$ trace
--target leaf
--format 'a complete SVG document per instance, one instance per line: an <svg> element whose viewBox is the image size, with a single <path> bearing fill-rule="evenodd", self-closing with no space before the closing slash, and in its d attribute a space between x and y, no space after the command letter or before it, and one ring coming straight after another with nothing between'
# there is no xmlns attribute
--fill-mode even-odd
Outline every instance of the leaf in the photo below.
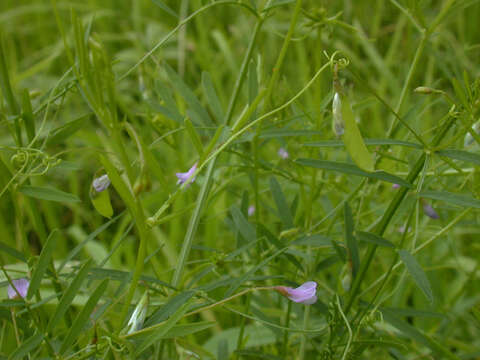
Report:
<svg viewBox="0 0 480 360"><path fill-rule="evenodd" d="M203 146L200 137L197 132L189 118L185 118L184 123L185 127L190 138L198 153L199 157L202 157L203 153Z"/></svg>
<svg viewBox="0 0 480 360"><path fill-rule="evenodd" d="M91 260L90 260L84 264L70 285L65 291L58 304L55 312L53 316L51 317L46 330L47 333L51 331L55 327L66 312L79 290L83 282L87 276L90 269L91 264Z"/></svg>
<svg viewBox="0 0 480 360"><path fill-rule="evenodd" d="M459 358L453 354L448 350L431 338L423 333L413 326L403 321L396 316L395 312L386 309L382 309L381 311L385 320L396 328L405 335L415 341L429 348L435 352L444 355L440 358L447 358L453 360L459 360Z"/></svg>
<svg viewBox="0 0 480 360"><path fill-rule="evenodd" d="M90 191L90 198L93 205L99 214L110 219L113 215L113 209L111 205L111 201L108 189L100 192L96 192L92 187Z"/></svg>
<svg viewBox="0 0 480 360"><path fill-rule="evenodd" d="M230 209L231 214L236 228L240 233L244 239L248 242L252 241L256 239L256 232L254 227L248 221L240 210L237 206L233 205Z"/></svg>
<svg viewBox="0 0 480 360"><path fill-rule="evenodd" d="M200 122L207 126L212 126L213 122L207 112L193 92L184 82L174 70L169 66L165 63L165 67L169 78L175 88L185 100L190 108L193 112L192 120L198 125Z"/></svg>
<svg viewBox="0 0 480 360"><path fill-rule="evenodd" d="M423 149L422 145L410 142L400 140L390 139L364 139L366 145L376 146L389 145L396 145L400 146L413 148L418 149ZM338 140L327 140L325 141L319 141L311 143L306 143L302 146L315 147L343 147L346 145L342 141ZM312 132L304 131L307 133L311 133Z"/></svg>
<svg viewBox="0 0 480 360"><path fill-rule="evenodd" d="M202 331L210 328L215 326L216 322L212 321L202 321L198 322L185 324L179 324L172 327L165 335L160 338L166 339L182 337ZM133 333L127 337L129 338L140 339L146 336L148 334L151 332L143 330L142 333L138 334Z"/></svg>
<svg viewBox="0 0 480 360"><path fill-rule="evenodd" d="M434 153L441 156L445 156L455 160L459 160L472 163L478 165L480 165L480 155L473 153L465 151L457 150L439 150L441 151L437 151Z"/></svg>
<svg viewBox="0 0 480 360"><path fill-rule="evenodd" d="M357 165L362 169L369 172L374 171L374 164L372 155L368 150L364 142L356 122L348 97L342 97L342 116L345 126L345 130L342 138L345 144L347 150L350 156Z"/></svg>
<svg viewBox="0 0 480 360"><path fill-rule="evenodd" d="M86 122L91 115L92 114L85 114L76 119L66 123L63 125L55 129L49 133L47 141L47 145L53 145L61 143L76 133L76 132L85 127Z"/></svg>
<svg viewBox="0 0 480 360"><path fill-rule="evenodd" d="M456 205L467 207L480 208L480 200L474 198L469 196L449 192L441 191L424 191L420 193L419 192L418 196L424 198L443 201Z"/></svg>
<svg viewBox="0 0 480 360"><path fill-rule="evenodd" d="M391 183L400 185L408 188L412 188L412 185L407 182L403 179L397 176L387 173L383 171L367 172L352 164L340 162L328 161L324 160L306 159L299 159L295 161L295 162L301 165L317 168L328 170L337 171L343 173L375 179L385 181Z"/></svg>
<svg viewBox="0 0 480 360"><path fill-rule="evenodd" d="M169 7L165 4L164 3L163 1L159 0L152 0L153 3L169 14L178 19L178 15Z"/></svg>
<svg viewBox="0 0 480 360"><path fill-rule="evenodd" d="M270 189L274 199L281 219L286 229L294 228L293 218L289 207L286 200L283 192L276 178L272 176L270 179Z"/></svg>
<svg viewBox="0 0 480 360"><path fill-rule="evenodd" d="M80 202L81 200L75 195L68 193L62 191L54 188L45 187L29 186L25 185L20 187L19 191L25 195L30 197L39 199L44 200L60 202Z"/></svg>
<svg viewBox="0 0 480 360"><path fill-rule="evenodd" d="M391 248L395 248L395 245L391 242L375 234L367 232L365 232L360 231L356 232L357 235L359 240L375 244L381 246Z"/></svg>
<svg viewBox="0 0 480 360"><path fill-rule="evenodd" d="M78 337L85 325L89 320L90 316L92 313L99 300L105 291L107 287L108 283L108 279L104 279L98 286L94 291L79 314L78 314L69 330L67 335L64 340L59 352L60 354L64 354L75 341Z"/></svg>
<svg viewBox="0 0 480 360"><path fill-rule="evenodd" d="M11 256L23 262L25 262L27 261L25 257L22 253L0 241L0 251L2 251Z"/></svg>
<svg viewBox="0 0 480 360"><path fill-rule="evenodd" d="M28 355L31 351L38 347L41 343L43 341L44 335L40 333L39 333L32 336L21 344L9 357L8 359L11 360L21 359Z"/></svg>
<svg viewBox="0 0 480 360"><path fill-rule="evenodd" d="M206 99L209 106L218 123L223 123L225 115L220 101L214 87L212 79L209 72L202 72L202 86L205 93Z"/></svg>
<svg viewBox="0 0 480 360"><path fill-rule="evenodd" d="M192 290L188 290L177 295L172 298L165 304L157 309L146 321L144 327L146 328L156 324L164 321L173 314L185 303L191 299L196 292Z"/></svg>
<svg viewBox="0 0 480 360"><path fill-rule="evenodd" d="M56 243L58 232L57 230L53 230L50 234L45 243L39 257L37 265L34 270L32 276L28 290L27 299L31 299L40 287L42 279L48 266L51 262L53 252L56 247Z"/></svg>
<svg viewBox="0 0 480 360"><path fill-rule="evenodd" d="M360 261L357 242L353 234L354 229L353 218L349 204L345 201L344 206L345 230L345 236L347 247L349 251L349 255L352 262L352 268L353 276L355 277L357 273L360 266Z"/></svg>
<svg viewBox="0 0 480 360"><path fill-rule="evenodd" d="M160 340L166 334L173 328L188 310L193 299L189 299L189 300L182 304L175 313L171 315L169 319L163 323L159 324L159 326L154 329L152 334L148 337L140 344L135 353L137 357L144 351L149 347Z"/></svg>
<svg viewBox="0 0 480 360"><path fill-rule="evenodd" d="M428 278L419 264L416 260L408 251L404 250L399 250L398 252L401 259L407 268L408 271L418 286L422 291L430 302L433 302L433 295L431 287Z"/></svg>

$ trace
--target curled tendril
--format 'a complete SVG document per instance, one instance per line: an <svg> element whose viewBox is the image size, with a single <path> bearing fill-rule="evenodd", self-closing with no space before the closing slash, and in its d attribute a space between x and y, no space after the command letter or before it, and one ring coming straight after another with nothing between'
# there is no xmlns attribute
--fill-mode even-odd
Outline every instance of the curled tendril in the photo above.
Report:
<svg viewBox="0 0 480 360"><path fill-rule="evenodd" d="M341 70L345 68L350 64L350 60L346 57L342 57L338 59L336 59L336 57L342 55L342 52L340 50L336 50L330 57L326 51L324 51L324 54L328 59L332 68L332 71L337 71Z"/></svg>
<svg viewBox="0 0 480 360"><path fill-rule="evenodd" d="M20 167L24 168L26 164L28 164L30 158L28 152L23 150L18 150L11 158L11 163L15 165L13 166Z"/></svg>
<svg viewBox="0 0 480 360"><path fill-rule="evenodd" d="M114 344L110 336L102 336L101 339L107 340L106 341L111 349L115 352L122 352L125 350L126 346L121 344L117 344L118 347Z"/></svg>

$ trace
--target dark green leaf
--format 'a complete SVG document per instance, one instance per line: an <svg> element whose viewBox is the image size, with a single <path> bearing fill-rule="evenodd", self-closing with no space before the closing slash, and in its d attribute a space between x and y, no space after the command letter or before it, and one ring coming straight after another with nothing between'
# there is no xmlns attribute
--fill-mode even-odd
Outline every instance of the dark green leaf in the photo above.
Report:
<svg viewBox="0 0 480 360"><path fill-rule="evenodd" d="M353 234L354 229L353 218L350 206L347 201L344 204L345 235L346 243L349 251L349 255L352 262L352 268L353 276L355 277L358 271L360 265L360 261L357 242Z"/></svg>
<svg viewBox="0 0 480 360"><path fill-rule="evenodd" d="M70 328L68 333L64 340L59 352L60 354L64 354L76 340L87 322L89 321L90 316L94 310L99 300L107 288L108 282L107 278L101 282L91 295L81 311L77 316L74 321Z"/></svg>
<svg viewBox="0 0 480 360"><path fill-rule="evenodd" d="M392 248L395 248L395 245L389 241L375 234L367 232L365 232L360 231L356 232L357 235L359 240L375 244L380 246Z"/></svg>
<svg viewBox="0 0 480 360"><path fill-rule="evenodd" d="M156 324L164 321L173 314L185 303L191 299L194 295L195 291L190 290L181 293L177 295L172 298L165 304L155 311L145 322L144 327L149 327Z"/></svg>
<svg viewBox="0 0 480 360"><path fill-rule="evenodd" d="M435 152L435 153L441 156L445 156L455 160L459 160L472 163L478 165L480 165L480 155L477 154L459 150L442 150Z"/></svg>
<svg viewBox="0 0 480 360"><path fill-rule="evenodd" d="M442 191L424 191L419 194L419 197L443 201L456 205L460 206L469 207L480 208L480 200L471 197L466 195L458 194Z"/></svg>
<svg viewBox="0 0 480 360"><path fill-rule="evenodd" d="M53 252L56 247L56 243L58 232L57 230L53 230L47 239L45 244L40 254L37 265L34 270L32 276L28 290L27 299L31 299L32 297L40 287L42 279L48 266L51 262Z"/></svg>
<svg viewBox="0 0 480 360"><path fill-rule="evenodd" d="M293 218L290 209L286 200L283 192L276 178L272 176L270 179L270 189L277 207L280 217L286 229L294 228Z"/></svg>
<svg viewBox="0 0 480 360"><path fill-rule="evenodd" d="M67 193L57 189L53 188L30 186L25 185L20 187L19 191L25 195L31 197L39 199L60 202L80 202L80 199L76 196L70 193Z"/></svg>
<svg viewBox="0 0 480 360"><path fill-rule="evenodd" d="M411 184L410 184L403 179L397 176L387 173L383 171L367 172L352 164L347 163L330 161L310 159L299 159L295 161L301 165L322 169L335 171L343 173L385 181L391 183L398 184L408 188L412 188Z"/></svg>
<svg viewBox="0 0 480 360"><path fill-rule="evenodd" d="M406 250L399 250L398 252L401 259L407 268L408 271L418 286L422 291L430 302L433 302L433 295L429 280L421 267L414 257Z"/></svg>
<svg viewBox="0 0 480 360"><path fill-rule="evenodd" d="M8 359L11 360L21 359L28 355L29 353L40 345L43 340L44 336L42 336L44 335L39 333L32 336L21 344L9 357Z"/></svg>

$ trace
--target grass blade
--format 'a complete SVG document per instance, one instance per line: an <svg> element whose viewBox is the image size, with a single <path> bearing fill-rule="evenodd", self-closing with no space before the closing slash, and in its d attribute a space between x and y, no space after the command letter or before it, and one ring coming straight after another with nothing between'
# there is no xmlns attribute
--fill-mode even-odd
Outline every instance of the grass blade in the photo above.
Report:
<svg viewBox="0 0 480 360"><path fill-rule="evenodd" d="M294 228L293 218L289 207L286 200L283 192L278 182L275 177L270 177L270 189L277 207L280 217L286 229Z"/></svg>
<svg viewBox="0 0 480 360"><path fill-rule="evenodd" d="M354 225L353 218L350 206L349 206L348 202L345 202L344 207L345 229L345 234L346 244L349 251L349 255L352 263L352 268L353 276L355 277L357 273L360 266L360 261L357 241L353 234L354 229Z"/></svg>
<svg viewBox="0 0 480 360"><path fill-rule="evenodd" d="M466 195L457 194L449 192L441 191L424 191L419 194L419 197L431 199L436 200L444 201L455 205L467 207L480 208L480 200L474 198Z"/></svg>
<svg viewBox="0 0 480 360"><path fill-rule="evenodd" d="M108 279L104 279L98 286L90 297L81 311L77 316L74 321L60 349L59 353L63 355L67 349L71 346L78 337L78 334L81 332L85 325L89 320L89 318L99 300L105 291L107 287L108 283Z"/></svg>
<svg viewBox="0 0 480 360"><path fill-rule="evenodd" d="M28 291L27 299L31 299L40 287L42 279L49 264L51 260L53 252L56 247L56 243L58 232L57 230L53 230L47 239L45 244L40 254L36 268L33 272Z"/></svg>
<svg viewBox="0 0 480 360"><path fill-rule="evenodd" d="M53 316L50 320L47 326L46 332L50 332L58 323L65 313L67 312L68 308L77 294L83 282L87 276L92 262L90 260L84 264L70 285L66 290L59 303Z"/></svg>

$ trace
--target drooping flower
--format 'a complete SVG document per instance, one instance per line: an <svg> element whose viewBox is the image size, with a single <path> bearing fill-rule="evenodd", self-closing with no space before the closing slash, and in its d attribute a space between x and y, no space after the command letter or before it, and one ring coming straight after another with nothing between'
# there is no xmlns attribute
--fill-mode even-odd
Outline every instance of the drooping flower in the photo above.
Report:
<svg viewBox="0 0 480 360"><path fill-rule="evenodd" d="M96 192L102 192L107 189L110 185L110 180L107 174L105 174L93 180L92 185Z"/></svg>
<svg viewBox="0 0 480 360"><path fill-rule="evenodd" d="M298 303L302 303L308 305L314 304L317 300L316 291L317 283L313 281L309 281L296 288L287 287L283 286L278 286L274 289L291 300Z"/></svg>
<svg viewBox="0 0 480 360"><path fill-rule="evenodd" d="M22 279L12 280L14 287L11 286L13 285L9 285L7 289L8 298L10 299L14 299L18 298L18 294L20 294L21 298L25 298L27 294L30 282L25 278L20 278ZM16 289L17 291L14 290Z"/></svg>
<svg viewBox="0 0 480 360"><path fill-rule="evenodd" d="M195 163L187 172L183 173L176 173L177 179L178 177L177 185L181 185L188 181L191 183L192 183L195 181L195 177L191 178L192 176L195 172L197 167L197 163Z"/></svg>
<svg viewBox="0 0 480 360"><path fill-rule="evenodd" d="M289 154L285 148L281 147L282 148L279 148L278 152L277 152L280 158L284 159L288 159L289 158Z"/></svg>
<svg viewBox="0 0 480 360"><path fill-rule="evenodd" d="M433 219L438 219L440 218L438 214L430 204L424 201L423 204L423 210L425 214L429 217Z"/></svg>

